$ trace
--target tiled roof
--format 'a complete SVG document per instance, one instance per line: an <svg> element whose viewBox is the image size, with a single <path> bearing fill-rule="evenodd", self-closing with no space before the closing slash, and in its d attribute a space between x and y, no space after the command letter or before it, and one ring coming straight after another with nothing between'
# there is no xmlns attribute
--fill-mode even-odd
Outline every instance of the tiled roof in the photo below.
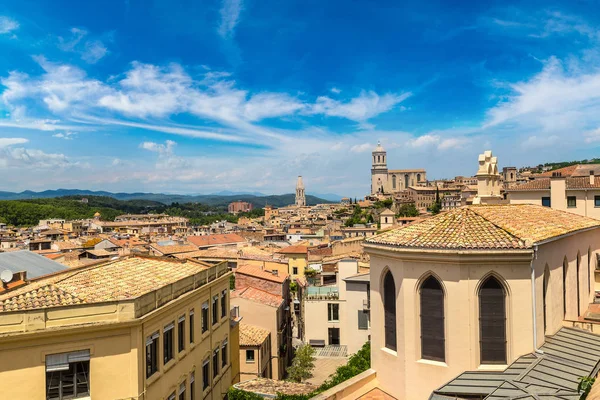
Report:
<svg viewBox="0 0 600 400"><path fill-rule="evenodd" d="M249 380L235 384L235 388L246 391L265 395L269 395L269 397L274 397L281 393L289 395L302 395L308 394L314 391L316 387L307 383L300 383L260 378Z"/></svg>
<svg viewBox="0 0 600 400"><path fill-rule="evenodd" d="M151 244L151 248L159 252L164 255L168 255L196 251L197 247L191 244L161 246L157 244Z"/></svg>
<svg viewBox="0 0 600 400"><path fill-rule="evenodd" d="M249 300L270 306L276 308L280 306L283 301L283 297L252 287L247 287L242 289L231 291L231 298L240 298Z"/></svg>
<svg viewBox="0 0 600 400"><path fill-rule="evenodd" d="M582 189L600 188L600 176L595 176L593 185L590 182L589 176L584 177L567 177L565 180L565 185L567 190ZM526 183L509 187L507 191L522 191L545 190L550 190L550 178L539 178Z"/></svg>
<svg viewBox="0 0 600 400"><path fill-rule="evenodd" d="M600 176L595 176L593 185L590 182L590 176L586 177L572 177L566 179L566 189L581 189L596 188L600 188Z"/></svg>
<svg viewBox="0 0 600 400"><path fill-rule="evenodd" d="M287 279L289 275L283 272L279 272L275 276L272 272L263 270L259 267L250 265L239 265L235 270L235 274L240 274L247 275L271 281L279 283L283 283Z"/></svg>
<svg viewBox="0 0 600 400"><path fill-rule="evenodd" d="M540 174L535 175L536 179L538 177L550 177L557 173L559 173L564 177L571 176L576 170L579 166L580 165L572 165L570 166L569 166L545 172Z"/></svg>
<svg viewBox="0 0 600 400"><path fill-rule="evenodd" d="M366 240L365 244L384 245L412 248L445 249L529 249L536 243L583 229L600 227L600 221L546 207L525 204L517 205L472 206L452 210L420 222L386 232Z"/></svg>
<svg viewBox="0 0 600 400"><path fill-rule="evenodd" d="M279 253L286 254L307 254L308 252L308 246L300 245L293 245L284 248L278 251Z"/></svg>
<svg viewBox="0 0 600 400"><path fill-rule="evenodd" d="M32 282L26 286L0 295L0 311L25 310L77 304L90 304L102 302L132 299L136 298L206 269L206 267L197 263L187 262L172 262L155 259L138 257L133 257L76 270L66 270Z"/></svg>
<svg viewBox="0 0 600 400"><path fill-rule="evenodd" d="M270 333L269 330L253 325L246 324L244 323L240 323L239 328L239 346L260 346L268 337Z"/></svg>
<svg viewBox="0 0 600 400"><path fill-rule="evenodd" d="M199 236L188 236L187 240L197 246L200 247L215 245L220 245L234 243L238 243L247 242L244 238L237 234L233 233L227 233L225 234L219 234Z"/></svg>
<svg viewBox="0 0 600 400"><path fill-rule="evenodd" d="M550 178L540 178L521 184L511 186L506 190L511 191L522 191L545 190L550 190Z"/></svg>

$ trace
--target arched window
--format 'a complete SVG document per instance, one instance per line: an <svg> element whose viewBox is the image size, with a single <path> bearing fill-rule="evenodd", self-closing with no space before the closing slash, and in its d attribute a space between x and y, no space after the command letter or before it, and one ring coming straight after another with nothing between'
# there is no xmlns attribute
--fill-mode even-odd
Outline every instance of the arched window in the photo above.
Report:
<svg viewBox="0 0 600 400"><path fill-rule="evenodd" d="M481 364L505 364L507 360L506 353L506 325L505 292L503 286L495 277L491 276L485 280L480 289L479 296L480 353Z"/></svg>
<svg viewBox="0 0 600 400"><path fill-rule="evenodd" d="M445 361L445 341L444 318L444 295L443 290L438 280L434 277L430 275L422 284L420 290L420 311L421 333L421 358L430 360L441 361Z"/></svg>
<svg viewBox="0 0 600 400"><path fill-rule="evenodd" d="M577 308L577 315L579 318L580 314L580 267L581 257L579 251L577 255L576 274L576 279L577 299L577 304L576 302Z"/></svg>
<svg viewBox="0 0 600 400"><path fill-rule="evenodd" d="M404 178L405 184L404 182L404 187L405 189L409 187L409 178L408 174L405 174Z"/></svg>
<svg viewBox="0 0 600 400"><path fill-rule="evenodd" d="M392 175L392 185L393 189L396 189L396 175Z"/></svg>
<svg viewBox="0 0 600 400"><path fill-rule="evenodd" d="M550 273L548 265L546 264L544 273L543 288L543 300L544 322L544 333L546 332L548 315L547 317L547 295L550 276Z"/></svg>
<svg viewBox="0 0 600 400"><path fill-rule="evenodd" d="M390 349L396 351L396 298L395 281L390 271L387 271L385 275L383 283L384 295L384 321L385 343L385 347Z"/></svg>
<svg viewBox="0 0 600 400"><path fill-rule="evenodd" d="M419 174L417 174L417 182L420 182L421 180L421 175Z"/></svg>
<svg viewBox="0 0 600 400"><path fill-rule="evenodd" d="M380 157L378 154L377 159L379 163L380 161Z"/></svg>
<svg viewBox="0 0 600 400"><path fill-rule="evenodd" d="M563 295L563 319L566 319L567 307L567 289L566 285L567 281L567 273L568 265L566 257L565 257L563 261L563 289L562 287Z"/></svg>

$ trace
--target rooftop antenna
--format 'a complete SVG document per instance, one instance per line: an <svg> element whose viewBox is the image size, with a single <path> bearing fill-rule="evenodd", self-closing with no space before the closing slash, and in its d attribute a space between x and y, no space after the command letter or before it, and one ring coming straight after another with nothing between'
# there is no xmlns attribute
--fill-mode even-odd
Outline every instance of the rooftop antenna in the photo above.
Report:
<svg viewBox="0 0 600 400"><path fill-rule="evenodd" d="M2 282L4 287L5 286L12 280L13 277L13 274L11 270L6 269L1 272L0 273L0 279Z"/></svg>

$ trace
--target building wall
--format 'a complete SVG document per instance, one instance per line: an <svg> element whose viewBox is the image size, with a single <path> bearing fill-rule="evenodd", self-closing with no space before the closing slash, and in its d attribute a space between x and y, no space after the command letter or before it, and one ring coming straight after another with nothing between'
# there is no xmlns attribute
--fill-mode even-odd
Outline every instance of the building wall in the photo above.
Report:
<svg viewBox="0 0 600 400"><path fill-rule="evenodd" d="M558 210L567 211L572 213L597 219L600 219L600 207L595 207L594 196L600 196L600 190L564 190L564 180L560 179L552 179L553 189L544 191L520 191L510 192L508 198L511 204L533 204L542 205L542 197L551 197L551 207ZM576 207L567 207L567 196L576 196Z"/></svg>
<svg viewBox="0 0 600 400"><path fill-rule="evenodd" d="M470 370L501 370L507 366L488 366L480 364L478 290L480 284L491 272L500 278L507 292L506 309L507 365L523 354L534 352L531 271L533 251L519 256L501 255L475 256L437 255L433 253L403 253L371 249L371 296L372 364L383 390L398 398L410 400L428 398L432 391L462 372ZM567 305L567 319L577 319L577 252L581 255L579 279L580 285L579 308L581 315L593 297L593 290L588 292L587 251L591 252L590 275L593 275L595 255L600 241L600 233L595 230L571 236L539 246L534 262L537 339L537 347L542 346L544 339L543 272L547 262L551 273L546 297L547 319L546 334L554 334L563 324L562 287L562 263L565 255L569 264L566 289ZM445 362L422 360L420 350L419 284L430 274L436 276L444 288L445 334ZM382 284L384 272L389 269L394 277L396 287L397 353L385 348L383 315Z"/></svg>
<svg viewBox="0 0 600 400"><path fill-rule="evenodd" d="M304 303L305 311L305 338L307 343L311 340L324 340L326 345L329 345L328 336L329 328L340 328L340 344L347 344L346 320L347 314L346 302L341 300L310 300L306 299ZM339 304L339 321L328 321L328 304Z"/></svg>
<svg viewBox="0 0 600 400"><path fill-rule="evenodd" d="M363 312L363 301L367 300L368 284L347 282L346 285L346 314L344 331L347 332L345 345L346 343L349 355L355 353L369 340L370 333L370 329L359 329L358 320L358 312Z"/></svg>
<svg viewBox="0 0 600 400"><path fill-rule="evenodd" d="M304 272L307 265L307 255L303 254L287 254L288 260L288 273L291 277L293 279L300 276L304 276ZM296 266L298 273L296 274L293 273Z"/></svg>
<svg viewBox="0 0 600 400"><path fill-rule="evenodd" d="M238 355L240 363L240 381L244 381L254 379L258 377L271 378L272 373L270 366L270 360L271 350L270 346L271 340L270 336L259 346L248 346L240 347ZM255 358L254 362L247 362L246 355L246 350L252 350L255 354Z"/></svg>
<svg viewBox="0 0 600 400"><path fill-rule="evenodd" d="M46 384L45 355L90 349L90 384L91 398L95 400L134 399L164 399L184 381L189 392L189 372L196 370L196 398L202 398L202 377L201 368L203 356L222 343L229 335L229 303L225 318L220 318L220 301L219 306L219 322L210 328L205 334L201 335L201 305L204 299L228 289L229 273L206 285L186 294L139 319L127 318L132 316L133 309L130 304L104 305L98 307L74 306L43 310L27 313L1 313L0 318L0 331L15 333L0 337L0 382L12 382L3 389L3 397L14 399L45 399ZM160 334L158 350L158 372L146 380L145 369L145 338L158 330ZM216 379L211 379L211 385L205 394L207 398L221 399L231 384L230 361ZM175 321L174 336L174 359L163 366L163 326ZM186 315L185 336L185 350L179 354L177 346L177 318L182 315ZM193 307L195 311L195 345L189 344L189 311ZM34 336L27 331L36 331ZM229 343L228 352L233 347Z"/></svg>

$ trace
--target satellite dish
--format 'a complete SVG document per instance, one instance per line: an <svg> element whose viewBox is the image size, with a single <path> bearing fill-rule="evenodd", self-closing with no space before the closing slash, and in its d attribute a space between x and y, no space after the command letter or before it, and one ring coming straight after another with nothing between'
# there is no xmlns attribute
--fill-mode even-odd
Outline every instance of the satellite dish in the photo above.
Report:
<svg viewBox="0 0 600 400"><path fill-rule="evenodd" d="M4 283L8 283L12 280L13 276L13 275L12 271L8 270L3 270L0 274L0 280Z"/></svg>

